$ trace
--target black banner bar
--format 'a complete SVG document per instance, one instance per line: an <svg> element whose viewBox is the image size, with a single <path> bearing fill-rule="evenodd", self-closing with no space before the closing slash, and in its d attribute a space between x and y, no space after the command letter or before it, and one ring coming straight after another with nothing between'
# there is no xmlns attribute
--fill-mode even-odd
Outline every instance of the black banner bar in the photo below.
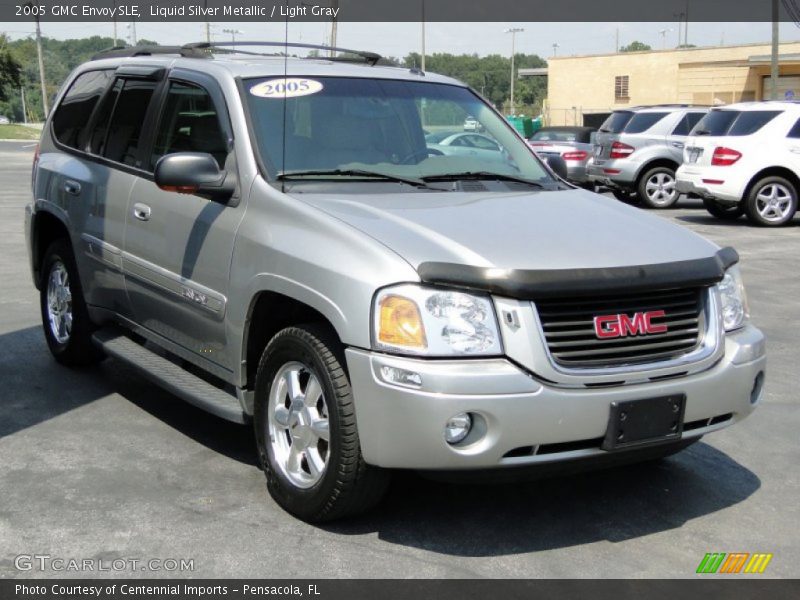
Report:
<svg viewBox="0 0 800 600"><path fill-rule="evenodd" d="M768 0L608 0L281 0L47 0L28 2L23 0L0 0L0 21L17 22L38 18L42 21L81 22L142 21L158 22L175 21L226 21L233 22L296 21L323 22L335 18L339 21L362 22L565 22L677 22L687 20L694 22L765 22L773 20L772 3ZM784 2L779 2L779 21L792 21Z"/></svg>
<svg viewBox="0 0 800 600"><path fill-rule="evenodd" d="M753 579L731 575L727 576L702 576L688 580L379 580L146 580L101 579L93 580L0 580L0 597L4 600L71 600L75 599L124 600L181 600L214 599L245 600L279 598L286 600L301 598L309 600L423 600L427 599L446 600L500 599L505 600L564 600L588 598L595 600L623 600L627 599L670 600L685 598L752 600L793 600L800 597L800 580Z"/></svg>

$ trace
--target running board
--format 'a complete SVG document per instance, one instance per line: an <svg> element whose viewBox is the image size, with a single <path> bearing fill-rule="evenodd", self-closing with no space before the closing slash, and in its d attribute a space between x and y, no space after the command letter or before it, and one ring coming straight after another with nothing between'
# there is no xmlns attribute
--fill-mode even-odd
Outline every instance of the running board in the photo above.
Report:
<svg viewBox="0 0 800 600"><path fill-rule="evenodd" d="M93 336L93 342L107 354L122 361L135 368L144 376L168 391L197 407L229 421L244 424L246 421L239 398L214 386L133 340L121 328L109 327L97 331Z"/></svg>

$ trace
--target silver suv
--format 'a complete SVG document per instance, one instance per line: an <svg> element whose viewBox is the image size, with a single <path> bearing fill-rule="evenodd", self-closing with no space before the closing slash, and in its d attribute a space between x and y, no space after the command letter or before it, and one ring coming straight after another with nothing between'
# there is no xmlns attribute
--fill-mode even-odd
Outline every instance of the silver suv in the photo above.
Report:
<svg viewBox="0 0 800 600"><path fill-rule="evenodd" d="M687 136L693 127L707 112L707 108L682 105L659 105L614 111L603 124L596 135L592 159L588 167L589 176L595 183L610 187L617 198L626 201L638 201L650 208L667 208L673 206L679 199L675 174L682 162L684 144Z"/></svg>
<svg viewBox="0 0 800 600"><path fill-rule="evenodd" d="M416 70L375 66L376 54L341 54L347 60L217 52L211 44L109 52L79 67L68 79L46 124L33 171L33 199L26 211L26 228L34 281L40 292L44 334L56 361L81 366L114 356L191 403L230 421L252 423L270 494L284 508L307 521L329 520L364 511L380 499L392 468L475 475L488 470L516 478L547 463L626 462L670 454L751 414L761 397L765 366L764 336L751 324L734 249L722 249L688 230L561 181L502 117L469 88L452 79ZM443 154L426 145L425 133L459 129L470 114L499 148L494 154Z"/></svg>

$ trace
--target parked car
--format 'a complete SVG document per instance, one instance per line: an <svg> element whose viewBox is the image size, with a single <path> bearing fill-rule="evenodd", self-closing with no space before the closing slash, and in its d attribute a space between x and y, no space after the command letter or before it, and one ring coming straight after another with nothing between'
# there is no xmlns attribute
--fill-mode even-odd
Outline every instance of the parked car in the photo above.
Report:
<svg viewBox="0 0 800 600"><path fill-rule="evenodd" d="M599 129L596 135L592 160L588 166L589 177L596 183L610 187L617 198L627 201L638 200L649 208L669 208L678 201L679 194L675 186L675 173L683 158L683 148L686 137L691 129L707 113L707 108L682 105L659 105L616 110L612 113Z"/></svg>
<svg viewBox="0 0 800 600"><path fill-rule="evenodd" d="M559 156L565 160L568 170L568 175L567 179L571 182L589 189L594 189L594 182L589 179L586 168L592 156L593 148L593 135L597 129L590 127L564 126L541 127L527 141L537 154L544 157L554 155Z"/></svg>
<svg viewBox="0 0 800 600"><path fill-rule="evenodd" d="M687 140L684 152L684 163L677 172L678 190L698 195L704 199L704 205L711 214L722 219L736 219L744 213L755 223L764 226L781 226L791 221L797 211L800 186L800 104L792 102L748 102L712 109L695 127Z"/></svg>
<svg viewBox="0 0 800 600"><path fill-rule="evenodd" d="M476 132L482 130L481 124L476 118L472 116L468 116L464 121L463 126L463 130L466 131Z"/></svg>
<svg viewBox="0 0 800 600"><path fill-rule="evenodd" d="M467 133L463 132L446 136L436 142L428 142L427 144L430 154L435 155L462 156L469 156L492 162L503 162L506 158L502 153L502 147L489 136L477 133Z"/></svg>
<svg viewBox="0 0 800 600"><path fill-rule="evenodd" d="M9 118L3 115L0 115L0 124L10 124L10 122L11 122Z"/></svg>
<svg viewBox="0 0 800 600"><path fill-rule="evenodd" d="M33 195L26 209L25 231L47 345L58 363L84 366L112 356L201 409L254 428L258 458L274 501L293 514L315 523L360 513L381 499L393 468L471 476L490 472L516 479L542 465L627 463L666 456L748 416L760 402L766 362L764 336L750 321L735 249L721 248L684 228L565 183L547 166L564 167L560 157L538 158L504 118L462 82L431 73L377 66L377 54L358 53L367 65L310 58L258 56L258 43L236 42L249 47L246 62L205 44L110 50L77 68L60 91L44 129L33 167ZM453 114L475 115L504 159L489 162L478 155L430 155L422 131L450 123ZM422 115L418 107L435 103L440 112Z"/></svg>

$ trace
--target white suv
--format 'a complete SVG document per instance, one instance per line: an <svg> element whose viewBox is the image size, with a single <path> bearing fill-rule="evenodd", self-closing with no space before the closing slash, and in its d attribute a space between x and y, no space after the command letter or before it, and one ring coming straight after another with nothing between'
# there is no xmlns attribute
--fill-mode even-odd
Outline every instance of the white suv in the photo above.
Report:
<svg viewBox="0 0 800 600"><path fill-rule="evenodd" d="M779 226L791 221L797 209L800 186L800 103L788 102L748 102L712 109L693 129L685 145L683 165L677 170L677 186L679 191L697 195L703 198L707 210L714 216L724 219L736 219L744 213L755 223L765 226Z"/></svg>

